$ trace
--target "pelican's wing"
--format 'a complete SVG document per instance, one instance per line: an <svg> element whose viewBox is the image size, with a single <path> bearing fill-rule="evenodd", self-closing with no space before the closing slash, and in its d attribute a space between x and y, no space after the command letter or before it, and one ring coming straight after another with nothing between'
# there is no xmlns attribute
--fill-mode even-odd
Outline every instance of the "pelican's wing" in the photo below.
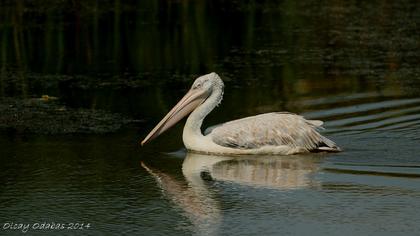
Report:
<svg viewBox="0 0 420 236"><path fill-rule="evenodd" d="M217 124L209 127L205 129L204 134L204 135L208 135L209 134L216 128L224 124L224 123L220 124Z"/></svg>
<svg viewBox="0 0 420 236"><path fill-rule="evenodd" d="M323 122L318 120L307 120L301 116L295 114L284 112L279 112L275 113L268 113L227 122L217 126L211 127L205 132L209 132L212 139L215 143L222 146L243 149L254 149L265 146L279 146L284 145L296 148L302 148L310 151L313 150L340 151L334 142L324 137L317 132L317 129L322 129Z"/></svg>

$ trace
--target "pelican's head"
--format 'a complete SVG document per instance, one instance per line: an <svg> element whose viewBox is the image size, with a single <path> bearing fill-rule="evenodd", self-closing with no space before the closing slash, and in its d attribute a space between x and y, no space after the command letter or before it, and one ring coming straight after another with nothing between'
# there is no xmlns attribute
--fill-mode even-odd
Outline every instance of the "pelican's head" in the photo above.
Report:
<svg viewBox="0 0 420 236"><path fill-rule="evenodd" d="M152 140L170 128L183 118L193 111L199 106L216 90L223 91L224 84L221 79L216 73L212 72L212 73L201 76L195 80L189 91L187 93L169 112L154 128L144 139L141 143L141 146L148 142Z"/></svg>
<svg viewBox="0 0 420 236"><path fill-rule="evenodd" d="M221 88L223 89L223 83L219 75L214 72L207 74L199 77L196 79L191 87L191 90L204 90L208 92L209 94L214 90L212 89Z"/></svg>

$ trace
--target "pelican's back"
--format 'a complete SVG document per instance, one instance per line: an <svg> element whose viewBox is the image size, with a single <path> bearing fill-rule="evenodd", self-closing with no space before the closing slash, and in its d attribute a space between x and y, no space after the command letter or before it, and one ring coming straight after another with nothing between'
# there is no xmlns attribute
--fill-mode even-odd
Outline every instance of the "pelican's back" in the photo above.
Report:
<svg viewBox="0 0 420 236"><path fill-rule="evenodd" d="M266 146L288 146L292 150L297 150L294 152L323 151L340 151L339 147L332 141L319 134L317 130L322 128L323 121L313 120L307 120L300 115L284 112L277 112L275 113L267 113L228 122L222 124L210 130L210 136L215 143L221 146L239 149L257 149Z"/></svg>

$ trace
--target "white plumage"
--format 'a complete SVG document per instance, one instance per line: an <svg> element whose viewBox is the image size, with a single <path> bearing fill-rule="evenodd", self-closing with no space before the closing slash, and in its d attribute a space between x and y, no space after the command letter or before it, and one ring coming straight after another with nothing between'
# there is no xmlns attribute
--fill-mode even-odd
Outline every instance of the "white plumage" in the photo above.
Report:
<svg viewBox="0 0 420 236"><path fill-rule="evenodd" d="M322 127L323 122L318 120L307 120L301 116L286 112L278 112L262 114L232 121L208 128L205 132L205 136L201 132L201 126L204 119L222 100L224 84L220 78L216 73L211 73L200 77L196 80L189 91L146 137L142 142L142 145L156 137L171 127L177 122L190 113L183 130L183 142L187 149L195 152L219 154L280 154L285 155L308 152L325 151L330 151L334 152L341 151L339 147L332 141L324 137L318 132Z"/></svg>
<svg viewBox="0 0 420 236"><path fill-rule="evenodd" d="M307 120L298 115L286 112L276 112L257 115L224 123L213 128L208 134L216 144L227 147L242 149L257 149L266 146L287 146L299 152L303 152L319 150L324 150L337 151L339 150L335 143L319 134L316 129L320 129L323 122L316 120Z"/></svg>

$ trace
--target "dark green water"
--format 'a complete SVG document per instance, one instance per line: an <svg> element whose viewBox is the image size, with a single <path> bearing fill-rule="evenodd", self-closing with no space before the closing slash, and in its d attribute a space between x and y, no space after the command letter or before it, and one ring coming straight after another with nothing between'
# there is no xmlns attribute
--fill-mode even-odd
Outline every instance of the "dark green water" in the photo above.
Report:
<svg viewBox="0 0 420 236"><path fill-rule="evenodd" d="M91 227L80 230L29 230L27 234L101 235L105 234L176 235L412 235L420 233L420 49L419 45L420 5L417 1L371 1L367 2L317 1L153 1L61 1L0 1L0 97L27 99L47 95L57 97L67 108L99 109L144 121L109 134L71 134L56 135L34 134L5 129L0 132L0 235L23 234L18 230L4 229L8 223L34 224L39 223L89 223ZM188 89L195 77L212 71L217 72L225 82L224 102L205 120L205 126L260 113L274 111L289 111L325 121L324 135L337 142L344 152L333 154L311 154L286 157L252 156L237 158L188 154L184 151L181 139L182 123L143 149L137 144Z"/></svg>

